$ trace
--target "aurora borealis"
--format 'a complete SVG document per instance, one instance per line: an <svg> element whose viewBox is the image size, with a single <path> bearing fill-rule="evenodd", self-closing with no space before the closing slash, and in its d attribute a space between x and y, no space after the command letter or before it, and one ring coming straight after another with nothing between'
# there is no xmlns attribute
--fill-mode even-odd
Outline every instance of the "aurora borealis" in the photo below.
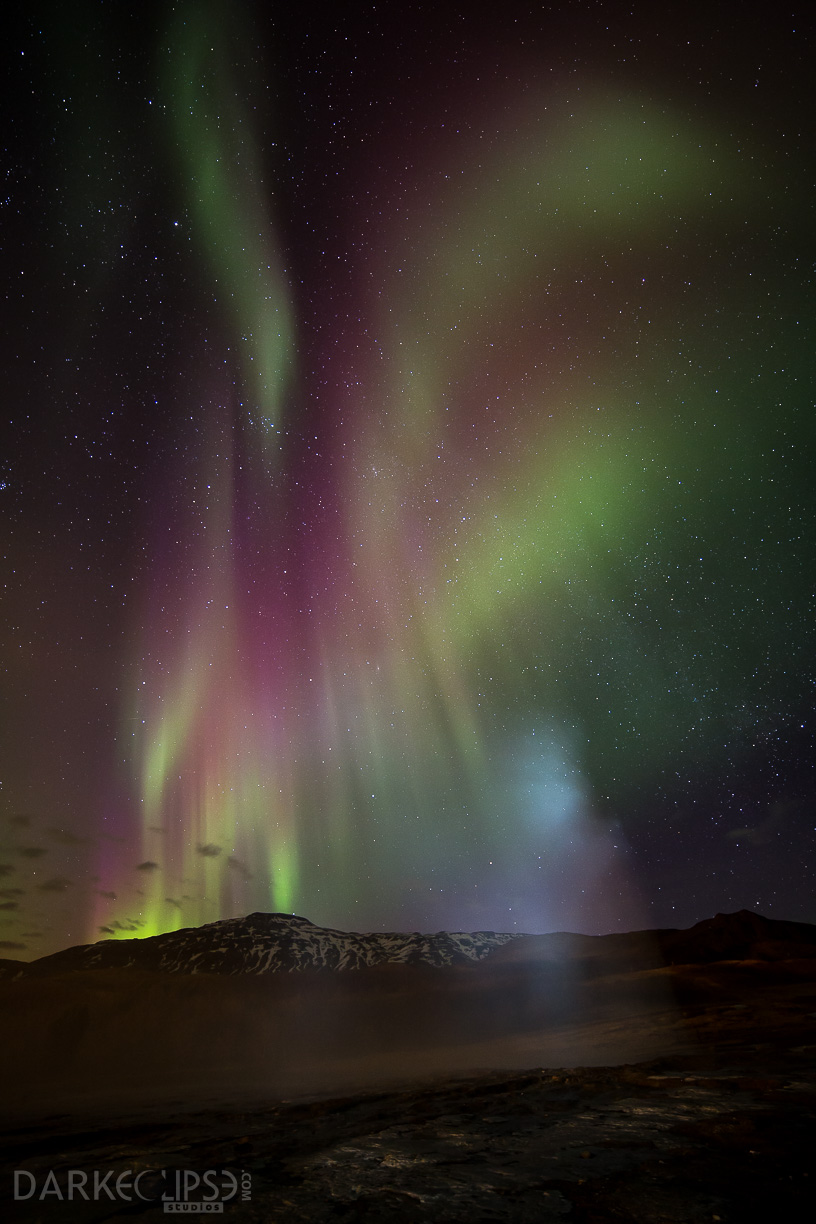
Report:
<svg viewBox="0 0 816 1224"><path fill-rule="evenodd" d="M34 6L18 17L8 52L2 514L4 564L1 954L27 957L112 934L148 934L257 910L281 910L344 929L605 930L692 923L718 910L757 908L771 916L814 921L814 647L812 31L796 14L723 7L586 6L416 7L396 16L365 5L323 20L262 5Z"/></svg>

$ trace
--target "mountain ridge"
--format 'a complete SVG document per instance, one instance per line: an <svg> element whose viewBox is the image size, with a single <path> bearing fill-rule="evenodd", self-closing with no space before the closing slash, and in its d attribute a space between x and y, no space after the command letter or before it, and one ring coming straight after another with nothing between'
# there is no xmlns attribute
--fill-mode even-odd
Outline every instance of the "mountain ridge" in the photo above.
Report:
<svg viewBox="0 0 816 1224"><path fill-rule="evenodd" d="M76 969L137 968L173 973L258 974L301 971L306 969L341 970L366 968L380 963L425 964L435 967L475 962L518 935L492 932L440 932L433 934L390 932L359 933L320 927L300 916L257 911L242 918L227 919L149 937L124 940L110 939L72 947L31 962L5 962L7 976L30 976Z"/></svg>
<svg viewBox="0 0 816 1224"><path fill-rule="evenodd" d="M489 959L501 962L524 960L561 961L572 959L601 963L615 969L649 968L664 964L699 963L744 959L777 960L795 957L816 958L816 925L768 918L747 909L730 914L720 913L687 929L667 928L593 936L559 932L542 935L486 931L468 932L351 932L317 926L308 919L295 915L257 911L242 918L224 919L155 936L78 945L30 962L0 960L0 976L8 978L41 976L64 972L109 969L137 969L176 974L256 975L313 971L349 971L385 964L422 965L437 968L453 965L471 965Z"/></svg>

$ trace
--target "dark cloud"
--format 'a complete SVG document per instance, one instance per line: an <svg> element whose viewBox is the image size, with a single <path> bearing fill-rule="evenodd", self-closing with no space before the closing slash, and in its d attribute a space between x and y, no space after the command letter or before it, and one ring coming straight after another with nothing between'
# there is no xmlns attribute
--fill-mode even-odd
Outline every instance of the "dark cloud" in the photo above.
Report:
<svg viewBox="0 0 816 1224"><path fill-rule="evenodd" d="M115 920L109 925L114 932L118 931L125 932L132 932L136 931L145 925L144 922L138 919L127 919L123 922Z"/></svg>
<svg viewBox="0 0 816 1224"><path fill-rule="evenodd" d="M7 875L15 871L16 867L12 865L8 864L0 864L0 877Z"/></svg>
<svg viewBox="0 0 816 1224"><path fill-rule="evenodd" d="M233 856L227 859L227 866L241 876L242 879L249 880L253 878L250 869L241 861Z"/></svg>
<svg viewBox="0 0 816 1224"><path fill-rule="evenodd" d="M115 892L109 891L98 890L98 895L106 899L113 900L117 900L117 895Z"/></svg>
<svg viewBox="0 0 816 1224"><path fill-rule="evenodd" d="M216 857L222 853L222 847L219 846L212 843L202 844L197 846L197 853L206 857Z"/></svg>
<svg viewBox="0 0 816 1224"><path fill-rule="evenodd" d="M0 911L16 911L19 907L19 902L15 901L5 901L0 903Z"/></svg>
<svg viewBox="0 0 816 1224"><path fill-rule="evenodd" d="M31 858L38 858L49 852L46 847L31 846L29 847L18 847L16 852L24 857Z"/></svg>
<svg viewBox="0 0 816 1224"><path fill-rule="evenodd" d="M76 835L69 830L53 827L46 829L46 834L54 840L64 845L78 845L85 844L88 839Z"/></svg>
<svg viewBox="0 0 816 1224"><path fill-rule="evenodd" d="M24 950L28 945L19 942L0 940L0 950Z"/></svg>
<svg viewBox="0 0 816 1224"><path fill-rule="evenodd" d="M165 901L179 909L183 908L182 907L182 903L178 900L170 897L166 897Z"/></svg>
<svg viewBox="0 0 816 1224"><path fill-rule="evenodd" d="M63 892L71 885L71 881L64 877L54 877L37 886L40 891L59 892Z"/></svg>
<svg viewBox="0 0 816 1224"><path fill-rule="evenodd" d="M113 927L109 926L99 926L99 931L105 934L114 934L115 932Z"/></svg>
<svg viewBox="0 0 816 1224"><path fill-rule="evenodd" d="M7 888L3 889L0 889L0 897L10 898L11 897L24 895L25 890L20 888Z"/></svg>
<svg viewBox="0 0 816 1224"><path fill-rule="evenodd" d="M136 870L144 872L151 872L159 869L159 864L154 861L147 860L137 865Z"/></svg>
<svg viewBox="0 0 816 1224"><path fill-rule="evenodd" d="M797 815L804 805L800 801L781 799L771 805L768 815L756 824L752 826L734 828L726 832L726 838L737 843L741 842L757 847L767 845L775 839L782 837L790 818Z"/></svg>

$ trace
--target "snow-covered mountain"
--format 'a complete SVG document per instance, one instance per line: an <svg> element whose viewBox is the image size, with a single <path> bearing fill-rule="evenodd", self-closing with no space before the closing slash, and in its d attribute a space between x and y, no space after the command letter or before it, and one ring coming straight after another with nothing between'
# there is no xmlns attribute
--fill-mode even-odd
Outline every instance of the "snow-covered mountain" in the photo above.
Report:
<svg viewBox="0 0 816 1224"><path fill-rule="evenodd" d="M816 959L816 925L775 920L744 910L731 914L718 914L686 930L667 929L592 936L563 933L532 935L487 932L389 933L355 933L316 926L305 918L286 914L261 912L151 937L121 940L107 939L91 945L77 946L31 962L0 960L0 977L16 978L92 969L132 969L177 974L257 975L313 970L352 970L388 963L438 967L473 964L490 958L490 965L581 962L583 976L654 968L666 964L702 964L725 960L755 960Z"/></svg>
<svg viewBox="0 0 816 1224"><path fill-rule="evenodd" d="M147 938L102 941L61 951L24 966L25 976L84 969L131 968L171 973L258 974L319 969L357 969L382 963L422 964L437 967L478 961L516 936L491 932L422 934L416 933L355 933L319 927L304 918L286 914L257 912L241 918L228 919Z"/></svg>

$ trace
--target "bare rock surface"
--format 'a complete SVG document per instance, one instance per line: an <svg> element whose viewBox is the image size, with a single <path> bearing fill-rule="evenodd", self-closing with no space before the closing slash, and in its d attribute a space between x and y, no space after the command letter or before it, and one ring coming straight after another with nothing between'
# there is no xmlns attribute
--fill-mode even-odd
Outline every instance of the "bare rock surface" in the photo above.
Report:
<svg viewBox="0 0 816 1224"><path fill-rule="evenodd" d="M232 1170L249 1199L224 1202L224 1214L237 1221L435 1221L468 1224L478 1221L680 1222L805 1219L813 1205L812 1140L816 1111L816 1075L811 1057L793 1048L773 1050L754 1042L722 1051L623 1067L543 1069L512 1075L498 1073L338 1098L277 1103L255 1108L210 1108L201 1112L78 1125L69 1117L45 1119L38 1128L4 1137L7 1164L1 1176L7 1188L13 1168L29 1170L40 1187L51 1170L67 1196L68 1170L112 1170L115 1177L145 1171L140 1187L150 1202L20 1201L8 1204L9 1216L22 1220L114 1221L135 1214L145 1222L167 1218L158 1197L173 1185L174 1171Z"/></svg>

